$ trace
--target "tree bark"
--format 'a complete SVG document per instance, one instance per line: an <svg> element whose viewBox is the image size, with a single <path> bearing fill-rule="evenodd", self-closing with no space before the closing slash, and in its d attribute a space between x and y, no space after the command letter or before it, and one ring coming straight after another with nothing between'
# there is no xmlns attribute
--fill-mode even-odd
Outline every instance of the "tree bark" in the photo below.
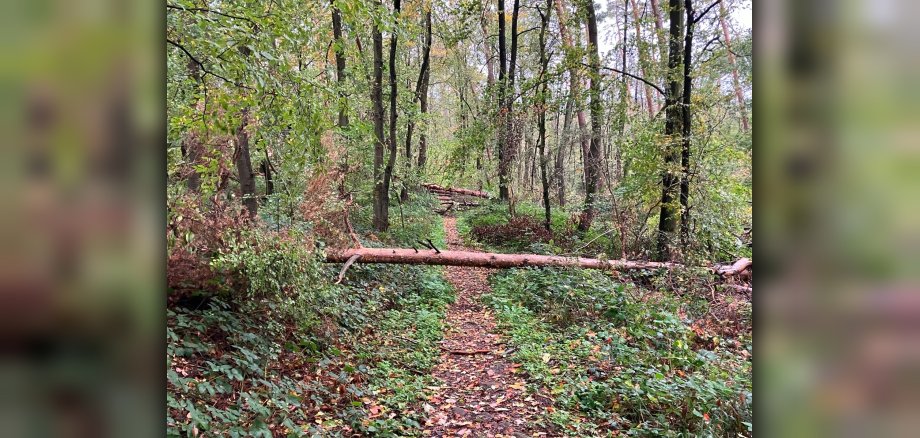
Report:
<svg viewBox="0 0 920 438"><path fill-rule="evenodd" d="M502 126L500 132L498 173L499 179L499 198L504 201L509 200L510 195L508 186L509 182L509 171L513 162L517 139L514 130L513 107L515 87L515 76L518 39L517 28L520 4L520 0L514 0L511 24L511 35L510 60L507 60L505 45L504 0L499 0L500 76L500 122ZM507 75L505 65L506 59L508 62Z"/></svg>
<svg viewBox="0 0 920 438"><path fill-rule="evenodd" d="M664 157L664 167L662 173L662 191L656 252L656 259L661 260L671 259L671 242L677 229L679 211L674 202L678 181L674 167L679 162L680 138L682 131L682 112L679 99L682 89L682 80L683 45L682 36L684 24L684 15L683 0L670 0L669 9L670 16L668 74L668 84L666 92L666 116L665 131L666 143Z"/></svg>
<svg viewBox="0 0 920 438"><path fill-rule="evenodd" d="M594 219L596 212L596 198L600 172L601 148L600 149L601 131L602 104L600 100L600 65L598 41L597 21L593 1L587 0L585 4L588 34L588 52L590 59L590 85L591 136L588 153L585 159L586 166L585 171L585 202L581 219L578 225L579 231L585 231L589 229Z"/></svg>
<svg viewBox="0 0 920 438"><path fill-rule="evenodd" d="M498 147L499 199L502 201L508 201L509 197L506 174L507 170L505 163L505 150L506 138L509 134L506 130L506 125L505 118L509 116L505 112L505 102L507 90L507 84L506 80L507 72L507 60L505 30L505 4L504 0L498 0L498 11L497 15L498 25L499 71L498 109L499 115L499 120L498 139L497 143Z"/></svg>
<svg viewBox="0 0 920 438"><path fill-rule="evenodd" d="M539 134L538 143L542 190L542 196L545 218L544 225L547 231L551 231L551 208L549 194L549 183L547 175L546 132L546 113L547 101L549 90L546 75L548 68L549 59L546 53L546 34L549 24L552 7L552 0L547 0L545 12L539 11L541 18L541 27L539 37L539 46L540 64L541 68L540 77L543 82L539 95L538 104L539 118L538 122Z"/></svg>
<svg viewBox="0 0 920 438"><path fill-rule="evenodd" d="M420 111L423 117L428 113L428 91L430 80L430 53L432 42L432 23L431 12L429 8L426 15L426 41L424 62L425 64L424 75L419 93ZM419 151L418 164L419 172L423 172L427 161L427 122L419 134Z"/></svg>
<svg viewBox="0 0 920 438"><path fill-rule="evenodd" d="M389 62L390 106L389 111L389 151L387 163L384 169L382 193L384 201L389 203L389 193L391 185L393 172L398 152L397 139L397 100L398 96L396 66L396 57L398 34L394 28L390 33ZM394 0L394 20L398 22L401 6L400 0ZM382 231L386 231L385 227Z"/></svg>
<svg viewBox="0 0 920 438"><path fill-rule="evenodd" d="M342 30L341 13L334 0L331 0L332 10L332 19L334 40L336 68L336 76L339 89L339 102L338 127L341 129L347 128L349 122L345 106L346 98L343 91L346 77L345 69L346 67L344 55L344 42Z"/></svg>
<svg viewBox="0 0 920 438"><path fill-rule="evenodd" d="M382 94L382 37L379 27L375 24L372 29L373 47L373 79L371 89L371 97L373 108L372 114L374 125L375 142L374 147L374 212L373 227L379 231L385 231L388 227L388 194L384 184L383 171L384 150L385 148ZM381 8L382 4L377 0L376 8Z"/></svg>
<svg viewBox="0 0 920 438"><path fill-rule="evenodd" d="M249 120L249 110L245 108L242 112L242 119L239 127L237 130L237 136L236 149L234 159L237 169L243 205L245 206L250 216L256 217L258 209L258 203L256 197L256 188L255 179L251 163L249 140L249 135L246 130Z"/></svg>
<svg viewBox="0 0 920 438"><path fill-rule="evenodd" d="M684 43L683 78L683 87L681 108L682 114L681 176L680 183L680 204L681 208L680 225L680 237L682 249L686 250L689 243L690 225L689 198L690 168L690 156L692 125L691 101L692 83L691 69L692 65L692 48L694 32L694 22L695 18L692 0L685 0L686 22L686 31Z"/></svg>
<svg viewBox="0 0 920 438"><path fill-rule="evenodd" d="M719 3L720 9L720 21L725 45L727 49L727 56L732 69L733 84L736 97L739 107L742 129L744 133L749 132L749 124L743 92L741 88L738 71L734 54L731 48L731 39L726 19L727 13L724 4L724 0Z"/></svg>

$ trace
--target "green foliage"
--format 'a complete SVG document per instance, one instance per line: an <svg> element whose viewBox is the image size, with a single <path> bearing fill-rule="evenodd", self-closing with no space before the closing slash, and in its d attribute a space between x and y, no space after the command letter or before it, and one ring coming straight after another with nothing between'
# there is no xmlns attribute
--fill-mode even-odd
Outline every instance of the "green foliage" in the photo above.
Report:
<svg viewBox="0 0 920 438"><path fill-rule="evenodd" d="M698 344L687 320L680 318L680 301L657 294L642 296L635 289L613 281L603 273L584 270L538 269L515 269L493 276L493 293L485 299L496 311L500 324L507 332L516 348L515 357L538 385L546 386L556 397L557 412L550 417L558 426L578 435L591 434L597 429L619 429L636 436L749 436L752 419L751 363L732 350L720 346L708 351Z"/></svg>
<svg viewBox="0 0 920 438"><path fill-rule="evenodd" d="M310 235L305 231L272 232L258 228L242 228L226 234L226 245L214 254L210 264L218 275L238 277L242 286L220 296L202 297L172 304L167 313L167 430L169 436L216 435L348 436L355 432L377 436L405 436L417 434L422 415L419 404L432 384L429 370L437 360L445 309L454 294L437 267L382 265L353 265L345 283L330 284L340 267L320 263L321 255L304 243ZM439 219L412 203L408 209L415 230L432 230L431 237L443 245L443 234ZM421 203L432 202L425 196Z"/></svg>

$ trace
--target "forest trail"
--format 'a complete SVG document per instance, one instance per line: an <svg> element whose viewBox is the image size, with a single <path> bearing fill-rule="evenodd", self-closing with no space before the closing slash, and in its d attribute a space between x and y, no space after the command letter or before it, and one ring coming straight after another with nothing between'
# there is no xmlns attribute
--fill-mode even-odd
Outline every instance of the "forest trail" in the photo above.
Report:
<svg viewBox="0 0 920 438"><path fill-rule="evenodd" d="M432 374L439 382L439 387L432 396L426 409L428 413L424 434L430 436L522 437L527 436L548 436L539 426L540 415L552 403L550 398L536 394L528 394L520 365L511 361L503 339L497 332L494 315L480 303L480 296L489 290L488 269L448 266L445 270L447 278L456 290L456 300L447 311L445 335L442 345L441 361L433 370ZM456 218L444 216L448 250L472 250L464 247L455 226Z"/></svg>

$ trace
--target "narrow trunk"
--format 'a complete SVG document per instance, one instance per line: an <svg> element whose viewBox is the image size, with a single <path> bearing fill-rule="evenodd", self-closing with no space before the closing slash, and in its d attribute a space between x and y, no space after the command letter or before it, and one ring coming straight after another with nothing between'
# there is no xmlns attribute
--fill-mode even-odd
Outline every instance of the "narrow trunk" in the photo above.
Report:
<svg viewBox="0 0 920 438"><path fill-rule="evenodd" d="M256 188L255 179L251 163L249 141L249 135L246 130L249 120L249 113L248 109L244 109L242 113L242 119L237 132L236 150L234 156L238 174L243 205L245 206L250 216L254 217L257 215L258 205L256 197Z"/></svg>
<svg viewBox="0 0 920 438"><path fill-rule="evenodd" d="M397 139L397 100L398 96L396 66L397 33L394 28L390 33L389 62L390 105L389 112L389 151L387 163L384 172L384 197L388 203L388 198L391 185L393 172L398 152ZM394 0L394 16L397 21L400 14L400 0Z"/></svg>
<svg viewBox="0 0 920 438"><path fill-rule="evenodd" d="M585 113L580 104L578 104L581 94L581 80L576 66L569 70L570 86L570 100L575 106L576 117L578 125L578 136L583 159L588 156L589 142L588 130ZM564 46L569 51L575 49L572 37L567 28L565 10L561 0L556 0L555 4L557 11L560 33L562 37ZM580 34L580 26L576 23L575 35ZM587 170L587 163L583 161L583 168Z"/></svg>
<svg viewBox="0 0 920 438"><path fill-rule="evenodd" d="M666 117L665 130L666 142L662 175L662 191L657 242L657 252L656 257L660 260L671 259L671 242L677 229L679 211L675 203L678 180L675 174L675 166L679 163L680 137L683 131L682 126L682 111L680 105L680 96L682 89L682 81L683 45L682 37L684 23L683 8L683 0L670 0L669 7L670 17L668 70L668 76L666 95Z"/></svg>
<svg viewBox="0 0 920 438"><path fill-rule="evenodd" d="M566 148L570 148L571 138L570 132L572 119L572 96L570 95L566 101L563 126L562 131L561 142L558 147L556 161L556 166L558 177L558 201L560 206L565 206L565 171L564 169L565 161L564 157Z"/></svg>
<svg viewBox="0 0 920 438"><path fill-rule="evenodd" d="M339 102L338 127L342 129L346 128L349 123L348 117L346 111L346 96L344 95L345 81L345 70L344 43L342 31L341 14L340 10L335 4L335 0L332 0L332 19L334 39L334 49L336 65L336 76L339 89Z"/></svg>
<svg viewBox="0 0 920 438"><path fill-rule="evenodd" d="M429 67L429 61L431 41L431 15L430 10L426 14L425 18L426 24L426 32L425 39L422 50L422 61L417 82L416 84L413 103L421 101L421 95ZM407 170L407 174L410 174L409 170L413 161L411 149L412 137L415 125L415 120L410 118L407 125L407 130L405 142L405 154ZM408 198L408 191L405 184L401 190L400 199L405 202ZM420 115L424 116L428 105L420 106Z"/></svg>
<svg viewBox="0 0 920 438"><path fill-rule="evenodd" d="M720 21L725 45L727 49L727 56L732 69L733 84L736 97L739 107L742 128L744 133L749 132L749 124L743 92L740 84L739 75L736 64L736 60L734 54L731 49L731 39L726 19L727 13L724 5L724 1L719 3L720 9Z"/></svg>
<svg viewBox="0 0 920 438"><path fill-rule="evenodd" d="M668 53L669 50L667 32L664 30L663 25L662 15L660 11L658 0L650 0L655 27L655 32L658 44L659 55L659 59L662 65L666 64L666 60L669 58ZM662 75L662 77L666 77L666 75Z"/></svg>
<svg viewBox="0 0 920 438"><path fill-rule="evenodd" d="M424 118L428 111L428 90L430 79L430 53L432 42L432 18L430 8L426 14L426 34L425 53L423 61L424 66L423 70L424 74L418 88L417 93L420 105L420 113ZM419 172L423 172L427 159L427 124L426 122L420 131L419 140L419 145L418 168Z"/></svg>
<svg viewBox="0 0 920 438"><path fill-rule="evenodd" d="M507 166L505 154L505 145L510 134L507 130L507 126L506 119L510 116L505 111L505 102L507 90L506 74L507 62L505 31L505 7L504 0L498 0L498 36L499 58L499 84L498 97L499 126L497 142L498 155L499 199L502 201L509 201L509 194L507 184Z"/></svg>
<svg viewBox="0 0 920 438"><path fill-rule="evenodd" d="M642 37L641 32L641 22L636 0L630 0L635 27L636 38L641 75L645 78L650 78L649 74L651 70L649 64L647 49L648 45ZM651 88L648 84L644 84L644 90L645 102L650 119L654 117L655 113L655 105L653 101Z"/></svg>
<svg viewBox="0 0 920 438"><path fill-rule="evenodd" d="M501 112L504 125L503 129L502 141L499 147L499 183L500 199L508 201L510 197L509 188L509 172L513 164L518 139L515 130L513 112L513 107L515 88L515 76L518 38L517 31L518 18L519 14L520 0L514 0L511 24L511 35L510 56L505 83L502 92L502 107ZM503 39L504 27L503 21L500 25L500 38Z"/></svg>
<svg viewBox="0 0 920 438"><path fill-rule="evenodd" d="M546 76L548 67L549 60L546 53L546 33L549 23L553 0L547 0L546 9L545 13L540 10L541 22L541 27L539 37L539 49L541 69L540 76L542 83L541 90L539 94L538 103L539 118L538 123L539 132L538 136L539 158L542 188L542 197L545 215L544 227L551 232L551 209L549 195L549 182L547 176L546 129L546 109L549 90Z"/></svg>
<svg viewBox="0 0 920 438"><path fill-rule="evenodd" d="M372 114L374 125L375 142L374 147L374 162L373 166L374 176L374 214L373 227L379 231L385 231L388 227L388 194L384 185L383 170L383 165L385 145L382 94L382 37L379 27L375 24L372 29L373 45L373 78L371 90L371 97L373 108ZM383 7L378 0L376 7Z"/></svg>
<svg viewBox="0 0 920 438"><path fill-rule="evenodd" d="M692 48L694 32L694 13L692 0L685 0L686 20L687 20L684 47L683 74L683 88L681 109L682 115L681 177L680 184L680 204L681 208L680 231L681 246L685 251L689 242L690 218L689 206L690 154L692 127L691 98L692 84L691 70L692 66Z"/></svg>
<svg viewBox="0 0 920 438"><path fill-rule="evenodd" d="M585 231L589 229L596 213L596 198L600 172L601 149L600 145L601 131L602 105L600 99L600 64L598 42L597 21L593 1L589 0L585 4L586 9L590 65L590 85L591 136L589 149L585 161L586 165L585 172L585 202L581 219L578 225L579 231Z"/></svg>
<svg viewBox="0 0 920 438"><path fill-rule="evenodd" d="M483 53L484 53L487 71L487 84L490 88L495 84L494 69L494 62L492 48L488 40L489 36L485 14L481 18L481 27L483 35Z"/></svg>

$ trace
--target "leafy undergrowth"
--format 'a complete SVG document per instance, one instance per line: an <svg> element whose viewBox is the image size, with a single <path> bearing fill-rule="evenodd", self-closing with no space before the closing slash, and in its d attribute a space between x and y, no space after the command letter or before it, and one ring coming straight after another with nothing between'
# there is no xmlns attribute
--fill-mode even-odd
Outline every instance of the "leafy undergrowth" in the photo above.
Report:
<svg viewBox="0 0 920 438"><path fill-rule="evenodd" d="M586 270L539 269L516 269L497 273L492 277L493 291L483 299L495 310L500 325L516 349L514 356L536 385L544 387L555 396L555 407L547 413L548 419L568 435L579 436L603 435L617 432L635 436L750 436L752 428L751 333L740 334L736 339L717 341L696 332L679 298L668 294L644 292L636 287L615 282L602 272Z"/></svg>
<svg viewBox="0 0 920 438"><path fill-rule="evenodd" d="M183 252L182 264L172 264L174 290L167 312L167 435L172 436L408 436L417 435L424 415L420 405L432 385L430 370L438 357L445 310L454 293L438 267L387 265L353 265L342 284L332 284L342 266L322 264L321 244L311 245L309 230L272 231L252 223L241 223L229 233L215 227L187 225L190 221L204 226L211 222L188 219L176 222L181 239L171 242L170 253ZM430 232L426 237L443 242L440 219L415 206L406 217L411 225L382 236L388 241L402 242L414 233ZM190 282L186 273L196 273Z"/></svg>
<svg viewBox="0 0 920 438"><path fill-rule="evenodd" d="M516 206L515 216L511 217L506 204L492 203L464 212L458 218L457 227L467 244L498 252L522 252L542 254L567 254L592 255L609 250L610 238L593 229L580 234L576 230L578 215L570 216L558 209L551 210L551 232L544 227L544 212L538 205L523 201Z"/></svg>

